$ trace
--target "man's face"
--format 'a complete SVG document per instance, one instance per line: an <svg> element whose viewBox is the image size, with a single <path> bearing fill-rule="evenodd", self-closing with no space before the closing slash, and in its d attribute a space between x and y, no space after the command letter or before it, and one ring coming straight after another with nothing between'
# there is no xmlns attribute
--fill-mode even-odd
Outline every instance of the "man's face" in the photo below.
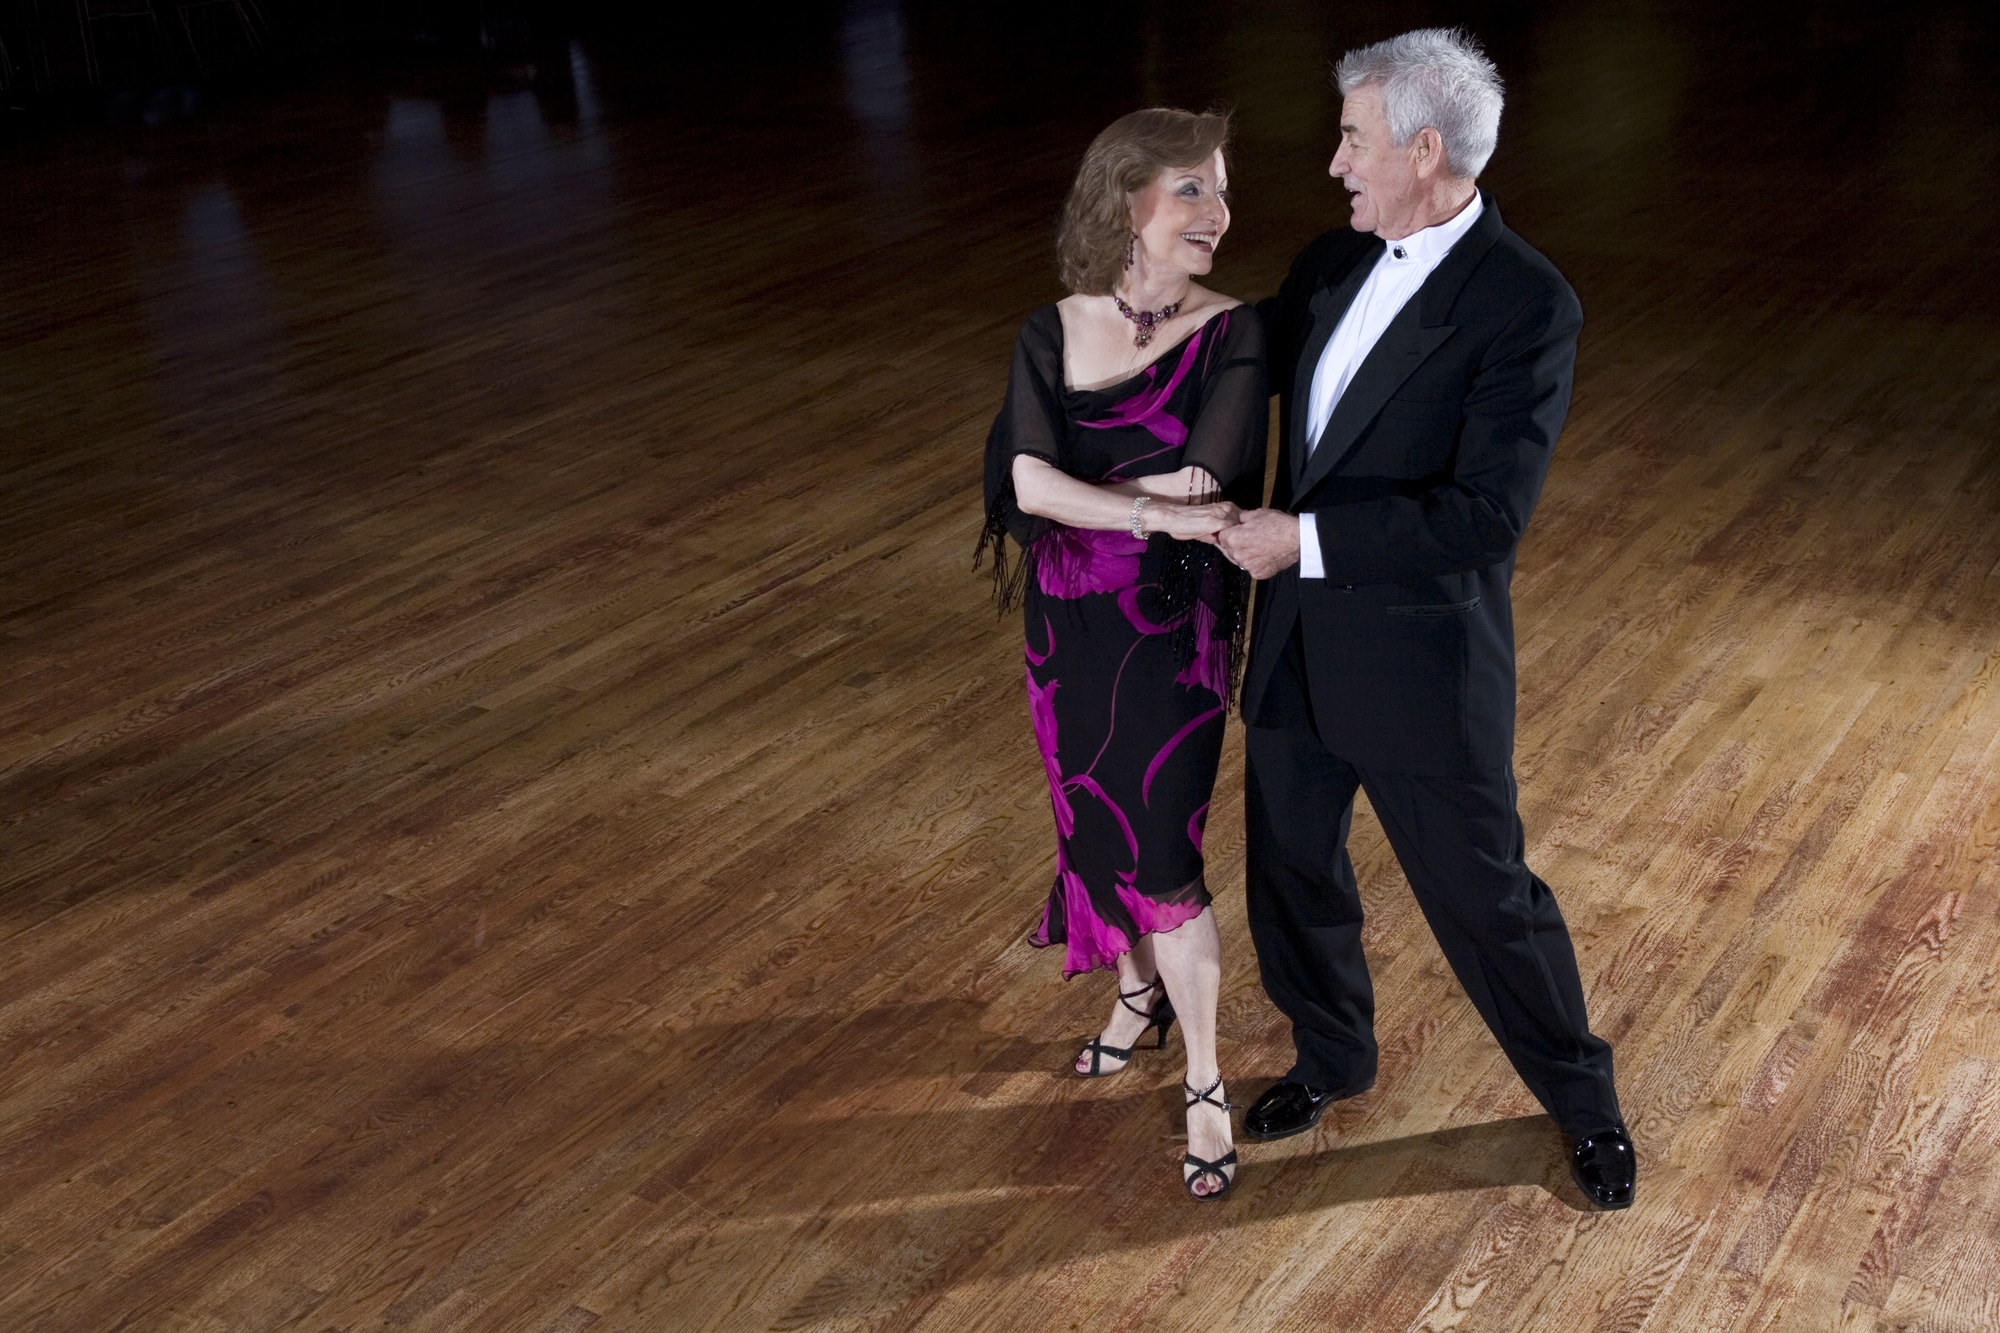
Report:
<svg viewBox="0 0 2000 1333"><path fill-rule="evenodd" d="M1412 162L1412 144L1399 148L1393 146L1380 85L1363 85L1343 99L1340 143L1328 170L1351 193L1352 225L1357 231L1377 233L1387 239L1398 239L1411 233L1419 195L1419 179Z"/></svg>

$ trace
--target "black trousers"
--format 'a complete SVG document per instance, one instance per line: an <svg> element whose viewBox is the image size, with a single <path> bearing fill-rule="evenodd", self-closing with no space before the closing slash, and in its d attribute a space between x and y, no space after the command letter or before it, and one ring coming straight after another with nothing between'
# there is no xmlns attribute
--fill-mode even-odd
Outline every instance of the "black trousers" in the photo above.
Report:
<svg viewBox="0 0 2000 1333"><path fill-rule="evenodd" d="M1433 777L1360 769L1325 747L1315 726L1296 632L1247 733L1248 916L1264 987L1275 1005L1292 1020L1297 1061L1287 1077L1346 1096L1371 1087L1378 1067L1372 984L1362 949L1363 910L1346 844L1356 788L1365 789L1446 960L1524 1083L1565 1131L1579 1137L1623 1124L1615 1091L1611 1047L1588 1029L1582 982L1566 925L1550 887L1528 869L1511 765L1468 777Z"/></svg>

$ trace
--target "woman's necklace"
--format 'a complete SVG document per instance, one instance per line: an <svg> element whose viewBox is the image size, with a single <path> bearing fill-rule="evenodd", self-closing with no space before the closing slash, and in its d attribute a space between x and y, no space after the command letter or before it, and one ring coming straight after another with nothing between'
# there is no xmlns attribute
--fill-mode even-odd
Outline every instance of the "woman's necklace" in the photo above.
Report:
<svg viewBox="0 0 2000 1333"><path fill-rule="evenodd" d="M1168 305L1157 311L1135 310L1113 292L1114 302L1122 315L1136 325L1135 346L1143 349L1149 345L1157 328L1163 325L1177 313L1185 301L1185 297Z"/></svg>

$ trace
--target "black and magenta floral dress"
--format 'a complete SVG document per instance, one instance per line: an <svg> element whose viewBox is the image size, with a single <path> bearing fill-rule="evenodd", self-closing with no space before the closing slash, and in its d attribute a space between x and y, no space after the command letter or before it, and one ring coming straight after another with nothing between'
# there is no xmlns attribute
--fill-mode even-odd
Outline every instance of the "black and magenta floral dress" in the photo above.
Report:
<svg viewBox="0 0 2000 1333"><path fill-rule="evenodd" d="M1245 509L1260 501L1268 410L1262 327L1251 306L1223 309L1129 380L1102 390L1070 391L1063 382L1063 330L1055 305L1031 314L1017 339L1006 400L986 443L986 551L992 555L1001 604L1024 607L1026 680L1032 722L1047 773L1058 838L1056 877L1031 944L1065 948L1064 975L1108 968L1144 934L1172 930L1210 905L1200 850L1246 623L1250 580L1209 544L1076 528L1025 514L1016 505L1011 481L1013 457L1028 453L1088 482L1114 482L1201 466ZM1010 571L1005 544L1010 535L1023 554Z"/></svg>

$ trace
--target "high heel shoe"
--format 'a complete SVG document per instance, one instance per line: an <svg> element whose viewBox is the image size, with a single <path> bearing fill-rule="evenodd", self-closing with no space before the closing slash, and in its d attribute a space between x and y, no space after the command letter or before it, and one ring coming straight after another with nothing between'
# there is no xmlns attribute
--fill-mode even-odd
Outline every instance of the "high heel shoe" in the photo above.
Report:
<svg viewBox="0 0 2000 1333"><path fill-rule="evenodd" d="M1118 992L1118 998L1121 1005L1149 1020L1147 1028L1141 1028L1141 1036L1149 1029L1157 1029L1157 1041L1153 1049L1164 1049L1169 1031L1176 1018L1170 998L1165 995L1162 981L1157 976L1151 983L1132 992ZM1077 1076L1089 1078L1104 1077L1124 1071L1138 1046L1117 1049L1104 1043L1099 1035L1085 1044L1078 1056L1090 1055L1089 1071L1075 1070ZM1150 1008L1142 1008L1132 1003L1135 998L1149 994L1156 990L1163 992ZM1100 1068L1105 1056L1124 1062L1112 1069Z"/></svg>
<svg viewBox="0 0 2000 1333"><path fill-rule="evenodd" d="M1184 1175L1183 1184L1190 1196L1199 1202L1218 1200L1228 1193L1234 1182L1233 1168L1239 1163L1238 1153L1233 1148L1220 1159L1209 1161L1197 1157L1190 1152L1184 1156L1183 1165L1197 1168L1194 1172ZM1220 1073L1207 1088L1198 1091L1184 1082L1183 1086L1189 1108L1203 1102L1227 1112L1236 1108L1233 1104L1216 1100L1213 1095L1222 1085L1222 1078ZM1205 1176L1210 1176L1222 1181L1221 1188L1209 1193L1198 1193L1194 1188L1195 1182Z"/></svg>

